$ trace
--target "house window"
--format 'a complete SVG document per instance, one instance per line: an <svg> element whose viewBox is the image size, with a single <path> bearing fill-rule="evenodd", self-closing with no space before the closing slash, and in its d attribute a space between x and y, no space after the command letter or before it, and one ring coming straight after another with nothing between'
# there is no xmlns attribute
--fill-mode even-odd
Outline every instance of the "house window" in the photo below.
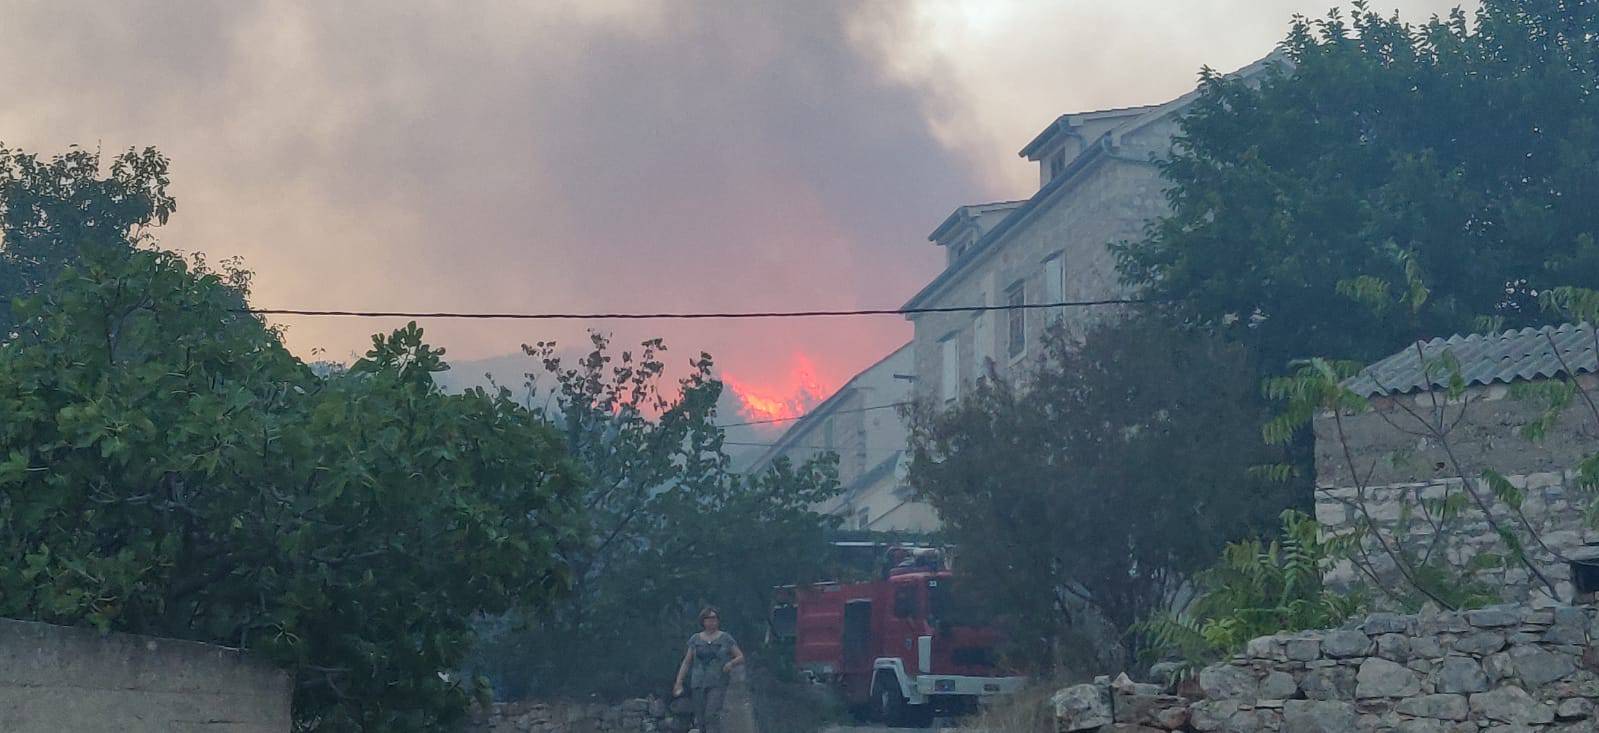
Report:
<svg viewBox="0 0 1599 733"><path fill-rule="evenodd" d="M952 333L940 341L941 374L940 385L941 398L946 403L952 402L959 396L959 341L956 334Z"/></svg>
<svg viewBox="0 0 1599 733"><path fill-rule="evenodd" d="M822 430L822 448L829 451L834 449L834 421L830 418L823 421Z"/></svg>
<svg viewBox="0 0 1599 733"><path fill-rule="evenodd" d="M864 530L868 528L870 523L869 516L869 509L863 508L859 510L857 517L857 529Z"/></svg>
<svg viewBox="0 0 1599 733"><path fill-rule="evenodd" d="M1044 261L1044 303L1060 303L1065 301L1065 278L1064 259L1061 253L1057 252L1049 257ZM1064 314L1064 308L1051 309L1050 316L1052 320L1059 320Z"/></svg>
<svg viewBox="0 0 1599 733"><path fill-rule="evenodd" d="M1026 347L1025 310L1021 307L1026 303L1024 282L1018 281L1008 288L1006 294L1006 304L1011 307L1005 311L1007 316L1007 332L1008 354L1012 359L1018 358L1025 353Z"/></svg>

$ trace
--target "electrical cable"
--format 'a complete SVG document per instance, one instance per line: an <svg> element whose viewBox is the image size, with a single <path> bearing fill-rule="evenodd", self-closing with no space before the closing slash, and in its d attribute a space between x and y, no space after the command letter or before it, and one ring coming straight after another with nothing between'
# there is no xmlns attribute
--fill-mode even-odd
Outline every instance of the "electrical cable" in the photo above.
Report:
<svg viewBox="0 0 1599 733"><path fill-rule="evenodd" d="M735 423L721 424L716 427L722 428L737 427L788 422L802 420L815 413L806 413L798 416L748 421ZM832 411L832 414L845 414L865 412L875 410L901 407L913 404L909 402L898 402L859 408L844 409Z"/></svg>
<svg viewBox="0 0 1599 733"><path fill-rule="evenodd" d="M1108 298L1104 299L1030 304L1006 304L975 306L947 306L889 309L720 312L632 312L560 313L454 312L319 310L279 308L246 308L239 311L259 315L317 317L418 318L501 320L687 320L834 317L895 315L900 316L934 313L964 313L1141 304L1154 301L1132 298Z"/></svg>

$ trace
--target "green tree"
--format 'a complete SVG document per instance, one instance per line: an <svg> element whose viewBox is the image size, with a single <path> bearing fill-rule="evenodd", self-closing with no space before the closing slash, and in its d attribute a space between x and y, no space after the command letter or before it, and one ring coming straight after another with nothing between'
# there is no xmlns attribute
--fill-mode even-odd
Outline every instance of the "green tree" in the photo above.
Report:
<svg viewBox="0 0 1599 733"><path fill-rule="evenodd" d="M911 484L938 510L951 541L958 546L963 595L987 599L1025 648L1047 651L1100 617L1123 642L1124 659L1132 659L1140 637L1121 634L1172 600L1184 583L1228 541L1262 532L1293 499L1290 485L1250 471L1254 466L1280 462L1283 455L1260 440L1257 427L1269 416L1244 350L1192 329L1173 328L1158 316L1146 315L1096 328L1077 346L1057 331L1048 338L1046 358L1017 384L991 379L947 412L920 407L913 416ZM1046 668L1057 660L1035 657L1029 663Z"/></svg>
<svg viewBox="0 0 1599 733"><path fill-rule="evenodd" d="M372 349L348 371L321 378L284 349L276 332L237 310L248 278L236 271L214 272L163 251L90 251L53 286L22 302L17 336L0 347L0 615L229 644L255 651L295 673L295 715L301 730L433 731L460 718L480 684L454 674L473 641L473 616L547 604L568 586L570 572L556 548L578 532L575 475L557 432L502 391L444 395L432 381L445 364L414 325L374 339Z"/></svg>
<svg viewBox="0 0 1599 733"><path fill-rule="evenodd" d="M1589 205L1599 191L1599 13L1592 4L1555 0L1484 0L1472 23L1459 11L1417 26L1374 14L1360 1L1348 19L1336 12L1319 21L1298 18L1281 49L1287 63L1257 80L1229 79L1208 71L1170 157L1162 163L1171 211L1152 225L1144 239L1117 247L1123 276L1156 298L1169 299L1185 318L1227 333L1258 350L1269 373L1284 373L1290 360L1314 355L1369 362L1417 339L1472 330L1484 315L1512 327L1544 321L1534 298L1550 286L1599 284L1599 209ZM1370 319L1349 317L1357 301L1378 310Z"/></svg>
<svg viewBox="0 0 1599 733"><path fill-rule="evenodd" d="M838 490L832 460L812 461L797 467L784 464L761 476L741 476L731 471L715 409L721 389L708 354L690 360L688 375L665 387L664 344L656 339L617 353L603 335L593 334L588 355L569 365L558 356L553 342L524 347L539 363L539 373L528 375L528 402L562 429L568 450L588 478L584 505L592 530L560 550L574 571L575 593L546 613L495 620L496 633L484 644L476 665L495 681L497 692L510 697L562 695L619 697L666 691L701 606L719 605L725 627L751 652L761 647L773 586L812 579L827 560L825 531L830 523L810 508Z"/></svg>
<svg viewBox="0 0 1599 733"><path fill-rule="evenodd" d="M15 329L12 300L38 292L85 252L99 250L127 252L148 240L148 228L165 223L177 206L168 192L168 159L152 148L128 151L113 160L108 175L102 176L101 155L77 147L45 161L32 154L0 145L0 341Z"/></svg>

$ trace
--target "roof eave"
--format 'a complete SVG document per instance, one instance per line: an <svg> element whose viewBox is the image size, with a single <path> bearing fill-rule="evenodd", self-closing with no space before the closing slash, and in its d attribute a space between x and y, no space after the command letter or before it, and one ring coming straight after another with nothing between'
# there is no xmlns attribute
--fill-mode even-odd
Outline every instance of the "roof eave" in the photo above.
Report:
<svg viewBox="0 0 1599 733"><path fill-rule="evenodd" d="M960 206L955 209L933 232L928 235L928 240L935 243L959 225L964 220L969 218L967 211L968 206Z"/></svg>
<svg viewBox="0 0 1599 733"><path fill-rule="evenodd" d="M1062 115L1057 118L1018 152L1018 156L1031 160L1037 160L1036 154L1053 142L1058 133L1064 128L1068 128L1070 123L1070 115Z"/></svg>
<svg viewBox="0 0 1599 733"><path fill-rule="evenodd" d="M1090 165L1102 158L1109 141L1107 137L1102 137L1070 162L1065 169L1023 204L1015 209L997 225L978 240L972 248L972 254L942 272L907 301L901 309L906 310L920 307L946 286L957 279L1001 241L1025 218Z"/></svg>

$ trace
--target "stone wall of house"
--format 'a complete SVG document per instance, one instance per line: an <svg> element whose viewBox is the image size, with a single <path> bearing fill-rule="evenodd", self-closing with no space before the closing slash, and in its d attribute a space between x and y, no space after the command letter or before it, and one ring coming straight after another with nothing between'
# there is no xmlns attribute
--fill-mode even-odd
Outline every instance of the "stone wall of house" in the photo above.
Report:
<svg viewBox="0 0 1599 733"><path fill-rule="evenodd" d="M689 718L684 710L673 711L666 703L656 698L639 698L612 705L556 702L516 702L494 703L490 708L475 710L466 733L502 733L507 732L560 733L681 733L689 729Z"/></svg>
<svg viewBox="0 0 1599 733"><path fill-rule="evenodd" d="M1599 443L1599 427L1585 405L1575 404L1562 413L1542 441L1528 441L1520 432L1542 412L1537 405L1514 397L1506 385L1475 386L1454 402L1428 393L1372 399L1372 409L1359 414L1323 415L1316 419L1316 518L1330 537L1353 531L1368 521L1382 529L1383 536L1417 552L1431 544L1439 529L1426 519L1423 505L1452 497L1464 507L1458 519L1446 527L1436 554L1463 572L1485 554L1505 552L1494 523L1517 531L1539 571L1555 586L1554 594L1527 569L1519 566L1472 571L1511 601L1568 602L1574 600L1566 559L1599 552L1587 544L1599 538L1583 517L1593 497L1577 486L1575 468ZM1504 504L1481 476L1490 469L1502 474L1525 495L1517 508ZM1367 538L1368 553L1378 572L1393 578L1394 564L1373 538ZM1351 584L1361 579L1352 565L1344 562L1328 578L1334 585ZM1427 435L1417 416L1447 427L1447 444ZM1582 378L1588 390L1599 386L1591 376ZM1485 514L1479 500L1490 508Z"/></svg>
<svg viewBox="0 0 1599 733"><path fill-rule="evenodd" d="M287 673L235 650L199 643L124 634L101 634L95 630L0 619L0 730L9 733L168 733L172 731L251 733L290 733L292 683Z"/></svg>
<svg viewBox="0 0 1599 733"><path fill-rule="evenodd" d="M926 304L930 306L966 306L1003 303L1007 288L1021 281L1029 302L1039 303L1045 290L1043 261L1052 256L1064 257L1066 301L1121 297L1129 290L1119 282L1109 244L1139 237L1147 221L1167 211L1158 169L1146 162L1106 156L1095 162L1053 200L1040 205L994 252L980 253L970 269ZM980 376L975 320L986 319L984 352L992 357L995 369L1002 377L1013 367L1039 355L1041 335L1055 320L1064 319L1067 332L1079 338L1094 324L1117 313L1114 308L1068 308L1062 312L1022 311L1027 336L1025 352L1013 360L1007 352L1008 313L930 313L913 315L916 385L919 395L930 399L939 394L942 367L940 342L951 337L957 340L962 381L968 383Z"/></svg>
<svg viewBox="0 0 1599 733"><path fill-rule="evenodd" d="M1278 634L1253 640L1242 655L1204 669L1177 687L1108 680L1062 689L1053 699L1060 732L1155 733L1159 731L1325 733L1356 731L1392 731L1405 733L1552 732L1599 731L1599 645L1599 611L1589 607L1534 608L1522 604L1461 612L1434 612L1415 615L1375 614L1354 625L1336 630Z"/></svg>

